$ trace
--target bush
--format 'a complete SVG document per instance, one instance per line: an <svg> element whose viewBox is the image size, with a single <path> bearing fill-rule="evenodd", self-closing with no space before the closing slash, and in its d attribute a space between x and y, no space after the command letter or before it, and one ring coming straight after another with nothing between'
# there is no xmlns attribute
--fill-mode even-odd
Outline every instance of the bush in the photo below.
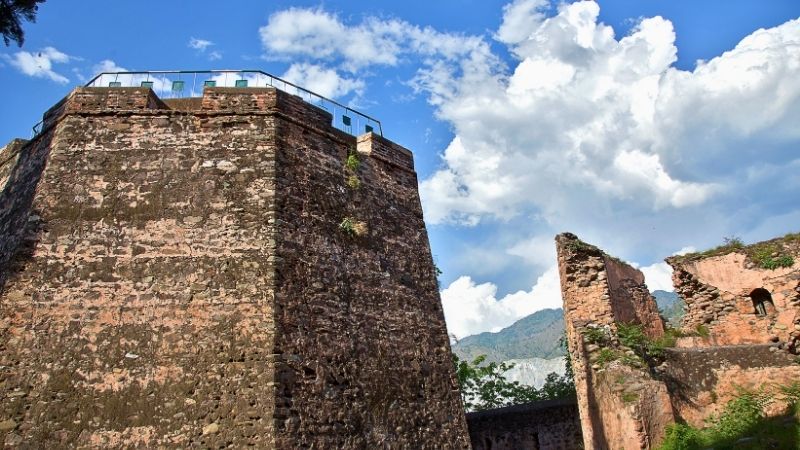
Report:
<svg viewBox="0 0 800 450"><path fill-rule="evenodd" d="M617 323L618 335L621 344L630 348L639 356L645 359L654 359L659 360L663 359L665 349L669 347L674 347L677 339L680 335L679 331L666 328L664 335L656 339L652 339L646 335L642 325L635 324Z"/></svg>
<svg viewBox="0 0 800 450"><path fill-rule="evenodd" d="M548 374L544 385L539 389L513 381L508 381L505 377L504 373L513 367L513 364L499 363L485 363L486 355L477 356L472 362L460 360L457 355L453 353L453 360L464 406L467 411L483 410L537 401L561 398L575 394L574 382L571 378L553 373Z"/></svg>
<svg viewBox="0 0 800 450"><path fill-rule="evenodd" d="M586 342L593 344L602 345L606 345L609 340L609 336L607 332L602 328L591 328L587 327L582 330L582 334Z"/></svg>
<svg viewBox="0 0 800 450"><path fill-rule="evenodd" d="M357 171L360 165L360 159L357 152L353 150L351 150L348 155L345 162L345 167L349 170L353 172Z"/></svg>
<svg viewBox="0 0 800 450"><path fill-rule="evenodd" d="M789 402L791 417L766 418L764 414L764 408L776 399L775 395L759 391L741 391L738 397L728 402L719 416L708 418L706 428L699 429L685 424L673 424L667 428L665 439L659 448L661 450L690 450L713 449L756 449L771 448L782 449L797 448L797 440L800 435L800 426L798 426L798 411L797 402L800 398L800 384L796 383L780 387L781 399Z"/></svg>
<svg viewBox="0 0 800 450"><path fill-rule="evenodd" d="M347 179L346 182L348 186L349 187L354 190L356 190L360 188L361 183L358 177L354 175L350 175Z"/></svg>

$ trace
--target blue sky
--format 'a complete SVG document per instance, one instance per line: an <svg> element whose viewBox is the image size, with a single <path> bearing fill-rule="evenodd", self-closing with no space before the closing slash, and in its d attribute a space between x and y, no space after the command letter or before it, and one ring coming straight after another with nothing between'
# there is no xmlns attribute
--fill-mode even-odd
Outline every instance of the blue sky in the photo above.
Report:
<svg viewBox="0 0 800 450"><path fill-rule="evenodd" d="M667 288L669 274L660 259L676 251L713 246L732 234L751 242L798 229L800 182L800 101L800 3L795 0L745 1L620 0L556 3L545 0L396 2L293 1L185 2L49 1L41 6L36 24L27 24L25 46L0 48L0 82L5 86L0 141L26 136L45 110L102 68L149 69L262 69L354 106L381 120L387 137L414 150L431 241L442 275L443 298L450 331L460 336L499 328L538 309L559 305L552 237L567 230L645 268L651 288Z"/></svg>

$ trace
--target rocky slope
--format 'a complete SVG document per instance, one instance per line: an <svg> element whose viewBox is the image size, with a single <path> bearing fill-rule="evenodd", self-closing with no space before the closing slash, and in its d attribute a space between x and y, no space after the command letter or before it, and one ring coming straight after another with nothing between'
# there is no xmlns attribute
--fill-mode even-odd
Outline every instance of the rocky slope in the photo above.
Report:
<svg viewBox="0 0 800 450"><path fill-rule="evenodd" d="M471 360L480 355L487 355L487 362L498 362L516 359L526 359L535 358L550 359L563 356L565 352L559 342L564 330L563 313L562 309L546 309L535 313L519 320L510 326L496 333L487 332L463 338L453 345L453 350L462 360Z"/></svg>

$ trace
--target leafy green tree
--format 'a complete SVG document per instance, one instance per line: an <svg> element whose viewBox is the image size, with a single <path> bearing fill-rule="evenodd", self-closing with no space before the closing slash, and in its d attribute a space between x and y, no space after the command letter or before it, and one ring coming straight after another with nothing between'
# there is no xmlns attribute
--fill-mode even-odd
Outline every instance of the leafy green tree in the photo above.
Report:
<svg viewBox="0 0 800 450"><path fill-rule="evenodd" d="M574 394L575 390L574 383L571 378L551 373L547 376L544 386L540 389L517 382L506 380L504 373L515 366L511 364L490 362L485 364L486 355L477 356L472 362L460 360L457 355L453 354L453 359L464 405L467 411L483 410L537 401L560 398Z"/></svg>
<svg viewBox="0 0 800 450"><path fill-rule="evenodd" d="M24 34L21 24L21 20L26 20L31 22L35 22L35 17L38 10L38 3L44 3L45 0L0 0L0 34L2 34L5 45L9 46L11 41L15 41L20 48L24 42Z"/></svg>

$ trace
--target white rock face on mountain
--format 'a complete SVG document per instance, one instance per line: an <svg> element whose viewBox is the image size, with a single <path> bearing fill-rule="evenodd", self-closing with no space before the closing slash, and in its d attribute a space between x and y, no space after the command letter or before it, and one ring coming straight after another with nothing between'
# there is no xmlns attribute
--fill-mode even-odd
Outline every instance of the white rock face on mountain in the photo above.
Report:
<svg viewBox="0 0 800 450"><path fill-rule="evenodd" d="M564 375L565 365L565 359L561 357L549 359L538 358L516 359L505 361L508 365L514 363L514 367L509 370L504 374L507 380L512 381L518 381L522 384L533 386L539 389L545 382L545 378L549 373L554 372L560 375Z"/></svg>

